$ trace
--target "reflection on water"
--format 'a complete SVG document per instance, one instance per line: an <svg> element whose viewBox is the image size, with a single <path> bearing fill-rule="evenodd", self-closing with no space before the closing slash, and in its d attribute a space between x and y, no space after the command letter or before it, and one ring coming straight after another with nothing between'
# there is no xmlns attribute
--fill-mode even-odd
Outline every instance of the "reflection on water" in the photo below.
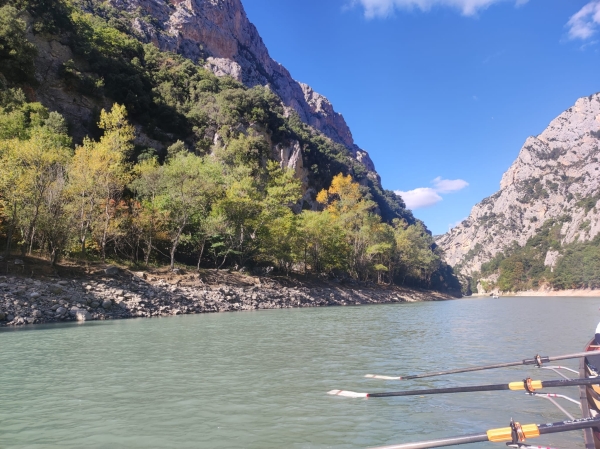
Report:
<svg viewBox="0 0 600 449"><path fill-rule="evenodd" d="M515 392L495 392L438 396L356 400L326 396L327 391L336 388L371 392L456 385L518 381L526 377L554 379L553 373L522 367L398 383L363 379L366 373L397 375L529 358L536 354L555 355L582 351L600 319L598 298L505 298L358 307L270 311L62 325L51 325L0 331L0 448L198 448L202 449L359 448L478 432L507 425L511 417L523 423L562 421L565 417L547 401ZM581 432L539 438L539 442L566 449L583 448ZM466 446L475 449L499 447L487 442ZM576 406L566 402L565 406L574 416L579 413ZM561 391L578 398L576 388ZM576 360L564 364L576 368Z"/></svg>

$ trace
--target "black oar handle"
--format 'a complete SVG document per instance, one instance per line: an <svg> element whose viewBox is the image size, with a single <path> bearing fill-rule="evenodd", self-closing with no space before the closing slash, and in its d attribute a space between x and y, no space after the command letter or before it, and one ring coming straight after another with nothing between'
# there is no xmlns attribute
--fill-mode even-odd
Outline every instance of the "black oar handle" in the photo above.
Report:
<svg viewBox="0 0 600 449"><path fill-rule="evenodd" d="M509 384L498 384L496 385L470 386L462 387L455 387L435 389L427 389L395 392L379 393L369 393L366 397L386 397L409 396L420 395L443 394L455 393L470 392L492 391L509 390Z"/></svg>
<svg viewBox="0 0 600 449"><path fill-rule="evenodd" d="M531 359L525 359L521 361L504 363L482 366L449 370L445 371L434 372L415 375L402 376L399 380L408 380L445 375L462 373L510 367L525 365L535 365L556 361L572 359L593 355L600 355L600 351L587 351L568 355L545 357L537 356Z"/></svg>
<svg viewBox="0 0 600 449"><path fill-rule="evenodd" d="M581 386L600 384L600 378L587 378L583 379L570 379L560 380L546 381L542 381L543 388L556 387Z"/></svg>
<svg viewBox="0 0 600 449"><path fill-rule="evenodd" d="M556 423L544 424L538 425L540 435L559 433L578 430L600 426L600 418L584 418L575 420Z"/></svg>
<svg viewBox="0 0 600 449"><path fill-rule="evenodd" d="M445 371L437 372L427 373L416 375L402 376L400 380L407 380L439 376L443 375L454 374L492 369L504 368L507 367L518 366L524 364L521 362L512 362L508 363L505 363L490 365L483 367L478 367L464 368Z"/></svg>
<svg viewBox="0 0 600 449"><path fill-rule="evenodd" d="M371 398L384 397L414 396L425 395L459 393L491 391L513 390L514 391L523 390L531 392L538 388L548 388L559 387L578 386L600 384L600 378L587 378L583 379L574 379L546 381L532 381L527 379L523 381L515 382L508 384L499 384L471 386L455 387L432 389L411 390L394 392L368 393L367 397Z"/></svg>

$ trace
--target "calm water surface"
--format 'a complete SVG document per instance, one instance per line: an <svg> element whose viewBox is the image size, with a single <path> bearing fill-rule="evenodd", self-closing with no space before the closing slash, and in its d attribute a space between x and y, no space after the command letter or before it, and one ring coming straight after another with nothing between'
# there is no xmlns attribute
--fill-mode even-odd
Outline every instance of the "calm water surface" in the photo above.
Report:
<svg viewBox="0 0 600 449"><path fill-rule="evenodd" d="M600 319L600 298L509 298L505 299L468 299L446 302L238 313L34 327L0 332L0 448L165 448L230 449L321 448L352 449L478 432L507 425L511 417L523 423L546 423L565 419L548 401L515 392L496 392L425 397L355 400L328 396L324 393L336 388L371 392L468 384L517 381L526 377L554 379L553 373L522 367L401 383L364 380L365 373L396 375L528 358L537 354L556 355L582 351ZM535 440L564 449L583 449L581 431ZM505 447L487 443L464 446L476 449ZM564 406L576 416L577 406L566 402ZM566 389L571 397L577 397L577 389ZM576 368L573 360L564 364Z"/></svg>

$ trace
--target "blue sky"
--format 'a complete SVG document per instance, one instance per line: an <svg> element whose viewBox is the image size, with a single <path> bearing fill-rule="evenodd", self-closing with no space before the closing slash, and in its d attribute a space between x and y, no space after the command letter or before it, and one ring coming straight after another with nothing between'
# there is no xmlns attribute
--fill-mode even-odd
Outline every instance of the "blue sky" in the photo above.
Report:
<svg viewBox="0 0 600 449"><path fill-rule="evenodd" d="M541 133L551 120L575 103L576 99L600 91L600 32L596 33L600 18L600 0L282 0L242 0L250 19L257 27L273 58L288 68L295 79L306 83L331 100L336 110L344 115L358 145L370 152L385 188L404 192L415 213L437 235L469 215L472 206L498 190L501 177L514 160L527 137Z"/></svg>

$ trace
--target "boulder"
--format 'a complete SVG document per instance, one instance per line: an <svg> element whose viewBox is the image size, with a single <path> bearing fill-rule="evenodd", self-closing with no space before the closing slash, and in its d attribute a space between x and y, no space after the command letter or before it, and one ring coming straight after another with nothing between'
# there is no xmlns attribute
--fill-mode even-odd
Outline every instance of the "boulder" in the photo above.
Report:
<svg viewBox="0 0 600 449"><path fill-rule="evenodd" d="M112 307L112 303L111 300L106 300L102 302L102 308L106 309L104 310L108 310Z"/></svg>
<svg viewBox="0 0 600 449"><path fill-rule="evenodd" d="M34 312L33 310L32 316L35 318L41 318L43 314L42 313L40 310L35 310Z"/></svg>
<svg viewBox="0 0 600 449"><path fill-rule="evenodd" d="M70 312L71 315L79 321L88 321L92 319L92 315L86 310L81 308L72 308Z"/></svg>
<svg viewBox="0 0 600 449"><path fill-rule="evenodd" d="M58 307L56 310L56 316L61 316L65 314L67 310L66 308L62 307Z"/></svg>
<svg viewBox="0 0 600 449"><path fill-rule="evenodd" d="M120 270L118 267L114 266L108 266L104 271L106 275L110 276L114 276L119 274Z"/></svg>
<svg viewBox="0 0 600 449"><path fill-rule="evenodd" d="M6 314L4 312L0 312L0 321L4 321L6 318Z"/></svg>

